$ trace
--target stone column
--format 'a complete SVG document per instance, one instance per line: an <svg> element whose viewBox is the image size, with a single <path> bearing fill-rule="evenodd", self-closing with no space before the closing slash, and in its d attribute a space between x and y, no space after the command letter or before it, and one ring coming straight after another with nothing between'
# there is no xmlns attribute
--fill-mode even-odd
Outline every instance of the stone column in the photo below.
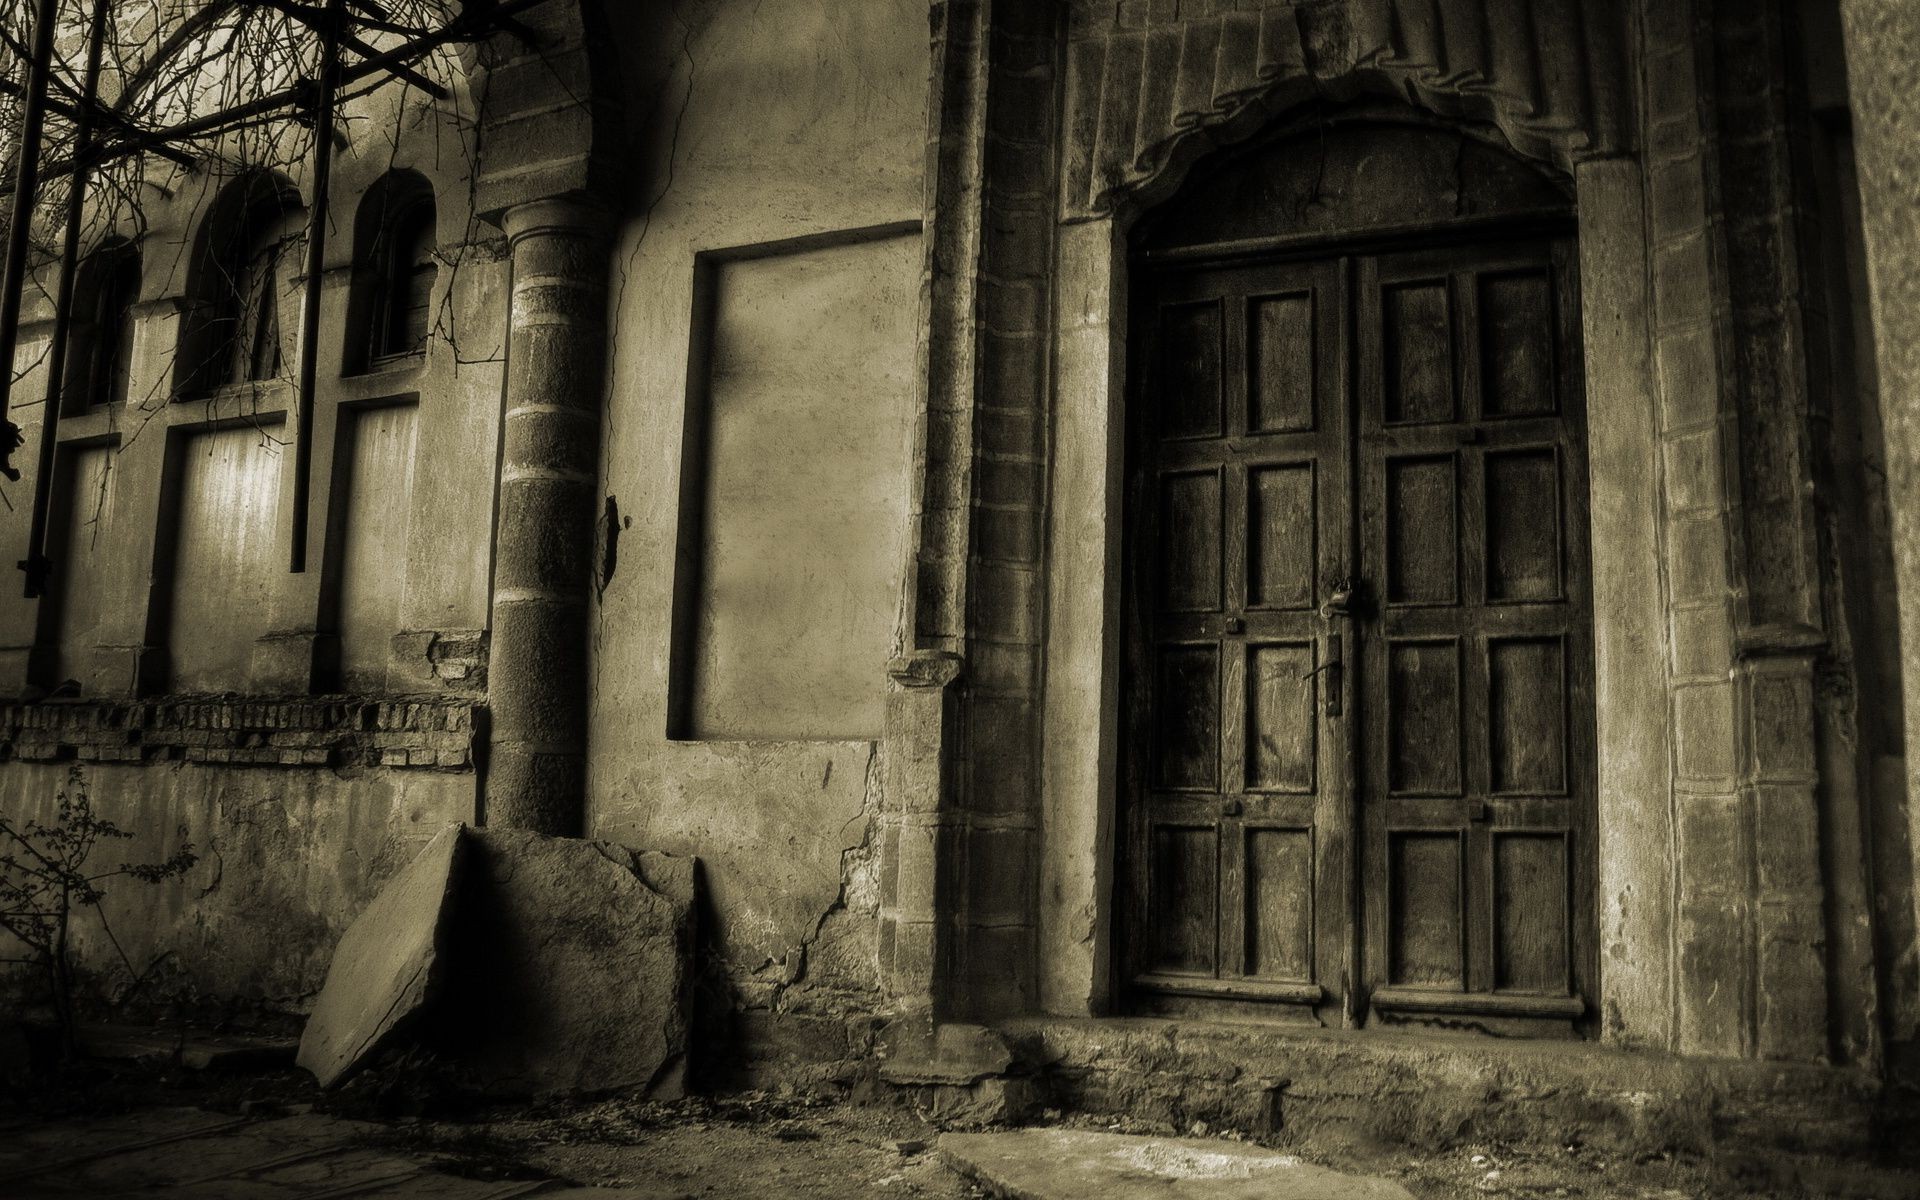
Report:
<svg viewBox="0 0 1920 1200"><path fill-rule="evenodd" d="M497 506L490 662L491 736L482 814L487 825L579 837L584 827L588 684L588 616L607 325L607 262L611 224L607 210L584 196L565 196L517 205L503 214L512 262L509 341Z"/></svg>
<svg viewBox="0 0 1920 1200"><path fill-rule="evenodd" d="M1841 0L1846 59L1887 459L1887 490L1892 511L1895 563L1899 599L1908 797L1920 796L1920 7L1911 0ZM1920 857L1920 829L1912 842Z"/></svg>

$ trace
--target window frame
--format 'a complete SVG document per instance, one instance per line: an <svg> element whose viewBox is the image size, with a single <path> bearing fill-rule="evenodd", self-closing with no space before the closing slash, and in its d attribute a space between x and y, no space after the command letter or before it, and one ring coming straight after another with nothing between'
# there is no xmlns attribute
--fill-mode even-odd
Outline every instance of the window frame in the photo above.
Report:
<svg viewBox="0 0 1920 1200"><path fill-rule="evenodd" d="M424 356L432 333L432 297L438 281L437 209L431 191L417 186L404 189L391 185L367 202L391 207L382 213L370 255L374 260L373 296L366 333L368 367L375 370L390 368ZM416 337L401 344L412 325L407 316L422 306L428 312L427 324ZM424 277L424 297L420 297L417 281Z"/></svg>

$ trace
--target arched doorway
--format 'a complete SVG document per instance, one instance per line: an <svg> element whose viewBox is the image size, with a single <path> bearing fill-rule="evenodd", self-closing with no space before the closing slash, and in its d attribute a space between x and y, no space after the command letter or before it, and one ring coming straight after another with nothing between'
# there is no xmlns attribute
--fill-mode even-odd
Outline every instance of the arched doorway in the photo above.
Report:
<svg viewBox="0 0 1920 1200"><path fill-rule="evenodd" d="M1592 1020L1595 764L1584 410L1572 210L1562 186L1493 144L1393 109L1317 113L1197 166L1174 197L1136 224L1131 249L1120 786L1120 984L1138 1011L1305 1017L1327 1025L1427 1021L1517 1034L1583 1031Z"/></svg>

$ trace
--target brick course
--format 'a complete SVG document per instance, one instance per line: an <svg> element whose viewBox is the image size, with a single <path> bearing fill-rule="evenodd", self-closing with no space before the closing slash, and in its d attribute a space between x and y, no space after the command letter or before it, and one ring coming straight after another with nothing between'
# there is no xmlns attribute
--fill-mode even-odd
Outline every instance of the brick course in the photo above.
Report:
<svg viewBox="0 0 1920 1200"><path fill-rule="evenodd" d="M0 705L0 761L53 762L72 759L106 763L201 762L270 767L397 767L463 772L473 770L478 706L469 700L274 700L214 699Z"/></svg>

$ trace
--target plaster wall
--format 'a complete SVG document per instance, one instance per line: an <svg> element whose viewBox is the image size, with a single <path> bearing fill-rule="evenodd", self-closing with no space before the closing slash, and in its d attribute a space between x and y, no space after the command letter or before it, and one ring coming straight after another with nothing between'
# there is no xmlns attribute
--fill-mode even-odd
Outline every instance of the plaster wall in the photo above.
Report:
<svg viewBox="0 0 1920 1200"><path fill-rule="evenodd" d="M396 405L366 409L342 415L338 456L345 500L336 526L342 543L337 610L341 680L348 689L377 691L385 687L394 630L398 629L409 578L407 555L416 462L418 405Z"/></svg>
<svg viewBox="0 0 1920 1200"><path fill-rule="evenodd" d="M70 557L77 572L63 592L73 616L0 587L0 681L12 692L26 682L36 641L60 671L36 670L41 686L73 677L87 697L187 691L277 694L339 690L338 641L343 620L355 627L355 687L379 691L435 690L478 682L440 676L407 631L481 631L488 614L489 525L472 514L492 511L506 281L504 246L468 209L469 182L459 114L396 88L361 100L347 127L360 134L335 163L322 307L308 535L314 561L304 574L287 570L293 476L290 467L291 358L282 378L195 394L178 391L175 364L193 245L228 177L203 172L160 179L143 206L142 273L127 401L61 418L61 467L110 453L112 486L102 491L77 471L55 484L69 536L85 535ZM393 168L415 168L434 184L440 264L434 296L435 330L423 355L349 372L361 329L355 294L353 215L362 196L377 179ZM352 470L359 410L395 406L417 413L410 455ZM30 370L13 393L29 447L37 440L52 314L30 310L15 363ZM385 561L404 568L396 595L380 600L381 616L341 587L342 572L369 547L347 545L357 527ZM0 542L24 559L29 506L18 502L0 516ZM413 518L372 528L347 516L370 507L402 510ZM15 455L24 472L16 496L33 494L33 456ZM294 316L282 322L290 354Z"/></svg>
<svg viewBox="0 0 1920 1200"><path fill-rule="evenodd" d="M63 704L10 707L3 734L12 760L0 766L0 812L47 821L66 770L55 759L80 757L98 811L137 836L100 852L137 861L161 858L184 835L203 857L189 877L153 887L122 882L107 903L115 930L137 965L167 953L152 993L298 1007L320 984L336 939L383 882L443 823L477 818L470 707L485 682L484 649L507 287L504 241L468 209L467 116L398 87L356 101L346 126L352 144L336 158L322 304L307 571L290 572L290 379L182 396L174 369L194 240L227 177L157 164L143 199L142 272L127 402L62 416L54 525L63 572L50 599L24 599L17 574L0 591L0 695L62 683ZM424 354L366 371L350 370L357 337L354 211L370 185L392 168L416 168L434 184L437 218L436 332ZM40 436L51 312L30 306L16 365L30 368L12 395L30 447ZM16 452L23 474L0 517L7 563L25 558L34 457ZM81 931L80 963L113 979L118 957L90 926ZM176 704L185 692L238 694L251 700ZM367 702L395 694L438 698L424 707ZM334 703L296 700L347 688L360 694ZM461 658L441 652L450 636L472 651Z"/></svg>
<svg viewBox="0 0 1920 1200"><path fill-rule="evenodd" d="M697 575L682 580L681 658L672 686L684 694L677 735L704 740L823 740L879 736L884 714L883 678L890 653L904 566L920 244L916 225L852 243L791 246L763 257L717 262L708 268L711 305L695 318L705 360L690 367L688 440L682 471L702 482L683 491L683 550L698 550Z"/></svg>
<svg viewBox="0 0 1920 1200"><path fill-rule="evenodd" d="M102 540L109 512L113 510L117 476L115 456L112 447L85 447L72 450L66 460L65 511L60 514L68 560L62 581L56 637L60 655L57 673L63 678L71 677L77 665L77 647L98 643L98 627L112 615L106 601L111 592L106 582L113 567L111 547Z"/></svg>
<svg viewBox="0 0 1920 1200"><path fill-rule="evenodd" d="M86 767L85 786L97 815L134 834L132 840L102 842L91 861L97 866L159 861L189 841L200 859L184 877L155 886L123 878L110 883L103 906L114 935L137 970L161 960L142 997L253 1003L280 1011L302 1011L321 985L337 939L389 876L405 865L445 823L472 819L471 777L441 773L236 770L188 763L164 769L101 764ZM52 823L57 794L72 787L65 765L13 763L0 773L0 810L17 819ZM83 911L75 920L75 959L114 996L131 982L96 917Z"/></svg>
<svg viewBox="0 0 1920 1200"><path fill-rule="evenodd" d="M1906 864L1883 863L1887 874L1920 877L1920 837L1912 837L1912 801L1920 791L1920 645L1920 268L1920 214L1912 200L1920 180L1920 157L1912 131L1920 119L1920 68L1912 51L1920 42L1920 13L1896 0L1841 0L1848 81L1853 101L1853 126L1881 408L1899 609L1901 672L1904 689L1904 757L1879 763L1876 782L1892 825L1904 814L1909 837ZM1910 930L1920 907L1920 887L1880 897L1881 919L1895 929ZM1895 1020L1894 1039L1914 1038L1916 1004L1908 985L1890 989ZM1909 1079L1920 1077L1920 1055L1908 1040L1899 1069ZM1912 942L1895 948L1903 972L1916 956ZM1897 853L1891 837L1881 839L1882 854ZM1884 910L1903 902L1912 912L1891 913Z"/></svg>
<svg viewBox="0 0 1920 1200"><path fill-rule="evenodd" d="M271 629L273 595L283 566L278 560L279 495L284 456L270 440L269 430L239 427L179 435L170 472L178 496L173 542L165 574L170 576L166 625L173 689L185 692L244 691L248 685L253 643Z"/></svg>
<svg viewBox="0 0 1920 1200"><path fill-rule="evenodd" d="M626 79L628 126L642 141L633 154L632 197L614 249L610 378L602 488L615 522L603 531L601 567L613 562L595 610L589 833L629 844L700 856L711 906L706 921L730 981L752 1006L786 992L789 1006L811 985L868 991L876 987L872 829L885 746L858 724L825 740L739 735L679 741L668 737L674 594L682 554L688 402L694 379L696 258L703 252L756 253L775 243L919 221L922 207L927 63L926 8L913 0L711 0L679 7L636 6L607 14L621 45L661 47L661 58L633 63ZM897 411L914 403L914 385L892 365L906 352L899 311L918 304L894 263L914 238L824 257L805 288L789 287L762 271L767 320L777 322L783 304L806 339L799 363L840 361L851 393L835 410ZM871 662L861 703L878 703L888 683L863 617L861 658ZM906 461L904 445L871 444L846 460ZM887 548L871 543L855 554L863 571L879 570ZM847 355L868 356L879 338L887 365L845 363ZM871 539L880 527L865 519L849 531ZM762 470L803 464L771 456ZM841 484L822 478L819 485L843 500ZM792 477L767 491L791 490Z"/></svg>

